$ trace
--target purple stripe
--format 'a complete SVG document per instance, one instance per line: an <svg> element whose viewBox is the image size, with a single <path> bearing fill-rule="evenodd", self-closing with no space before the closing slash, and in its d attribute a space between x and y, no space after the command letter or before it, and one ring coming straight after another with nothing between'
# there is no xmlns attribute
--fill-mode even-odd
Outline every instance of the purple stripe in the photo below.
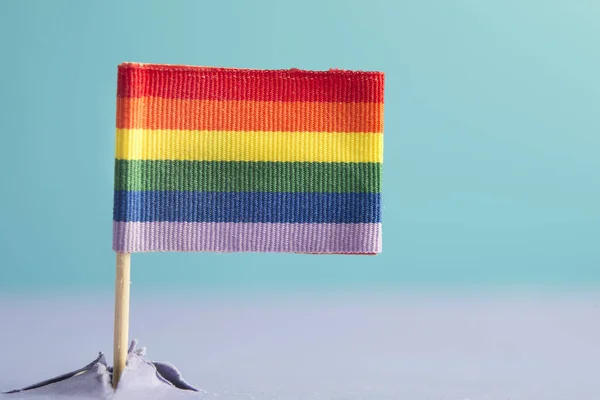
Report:
<svg viewBox="0 0 600 400"><path fill-rule="evenodd" d="M355 223L341 224L319 223L206 223L184 222L113 222L113 249L118 252L156 252L160 251L187 252L282 252L305 253L381 253L381 223Z"/></svg>

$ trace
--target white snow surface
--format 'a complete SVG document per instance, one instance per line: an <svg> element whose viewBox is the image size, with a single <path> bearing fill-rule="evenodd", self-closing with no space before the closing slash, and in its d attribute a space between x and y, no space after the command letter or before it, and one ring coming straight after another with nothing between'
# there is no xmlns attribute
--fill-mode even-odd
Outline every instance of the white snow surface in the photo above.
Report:
<svg viewBox="0 0 600 400"><path fill-rule="evenodd" d="M141 399L300 400L545 400L600 399L600 295L567 293L522 294L512 293L488 294L417 293L377 295L373 293L324 295L222 296L205 297L186 295L158 294L151 296L133 294L130 333L147 349L146 360L169 361L177 367L185 380L203 391L197 392L184 391L162 383L147 363L132 363L117 393L90 393L87 398ZM110 365L112 357L113 300L109 293L96 296L70 296L30 299L14 295L0 295L0 391L20 388L83 367L103 351ZM33 397L26 393L0 396L0 400L32 398L59 398L52 392ZM83 395L68 399L85 399Z"/></svg>

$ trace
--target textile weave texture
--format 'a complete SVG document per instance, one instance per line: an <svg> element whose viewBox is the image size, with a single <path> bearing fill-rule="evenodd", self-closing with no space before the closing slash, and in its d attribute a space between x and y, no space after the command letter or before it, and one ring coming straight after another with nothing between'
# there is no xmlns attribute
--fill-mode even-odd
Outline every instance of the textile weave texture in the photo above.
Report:
<svg viewBox="0 0 600 400"><path fill-rule="evenodd" d="M115 183L113 217L113 250L120 252L182 251L203 252L274 252L374 254L381 252L381 202L383 147L384 74L379 72L349 71L259 70L129 63L118 66L116 135Z"/></svg>

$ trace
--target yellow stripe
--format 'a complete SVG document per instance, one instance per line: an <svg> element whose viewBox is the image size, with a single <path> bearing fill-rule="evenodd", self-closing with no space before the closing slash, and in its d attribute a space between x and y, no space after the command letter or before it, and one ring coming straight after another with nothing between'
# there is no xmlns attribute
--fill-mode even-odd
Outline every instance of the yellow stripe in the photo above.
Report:
<svg viewBox="0 0 600 400"><path fill-rule="evenodd" d="M117 159L132 160L136 159L147 160L242 161L294 161L317 162L383 162L383 135L375 133L271 132L237 132L162 130L130 129L117 129L117 138L116 155Z"/></svg>

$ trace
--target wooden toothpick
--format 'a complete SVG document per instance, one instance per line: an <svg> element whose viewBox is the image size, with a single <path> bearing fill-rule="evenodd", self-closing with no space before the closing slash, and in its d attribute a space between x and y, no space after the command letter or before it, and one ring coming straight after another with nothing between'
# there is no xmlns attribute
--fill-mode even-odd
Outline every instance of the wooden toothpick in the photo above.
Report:
<svg viewBox="0 0 600 400"><path fill-rule="evenodd" d="M130 253L123 253L117 252L116 261L115 303L114 343L114 350L113 379L112 377L113 387L116 389L122 374L125 368L128 348L129 314L130 292Z"/></svg>

